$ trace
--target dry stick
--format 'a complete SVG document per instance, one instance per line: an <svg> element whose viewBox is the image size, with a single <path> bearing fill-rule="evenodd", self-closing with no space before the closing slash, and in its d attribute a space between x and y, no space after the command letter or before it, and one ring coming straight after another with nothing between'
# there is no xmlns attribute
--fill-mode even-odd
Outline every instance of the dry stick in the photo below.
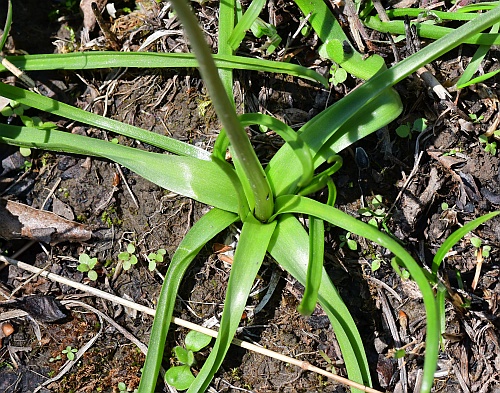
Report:
<svg viewBox="0 0 500 393"><path fill-rule="evenodd" d="M155 315L155 310L145 306L132 302L97 289L71 280L20 261L9 258L4 256L0 256L0 262L8 263L26 271L38 274L43 277L108 300L153 316ZM382 392L326 371L317 367L313 366L308 362L295 359L235 338L232 341L233 344L258 353L299 367L304 370L314 372L325 376L335 381L368 393L382 393ZM173 317L172 322L177 325L206 334L212 337L217 337L218 333L216 331L202 327L193 323L183 320L179 318Z"/></svg>

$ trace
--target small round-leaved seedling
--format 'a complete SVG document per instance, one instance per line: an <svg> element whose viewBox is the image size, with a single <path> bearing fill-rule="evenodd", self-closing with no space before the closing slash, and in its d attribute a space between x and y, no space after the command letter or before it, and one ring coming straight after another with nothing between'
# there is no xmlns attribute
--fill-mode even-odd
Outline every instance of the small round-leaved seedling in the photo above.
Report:
<svg viewBox="0 0 500 393"><path fill-rule="evenodd" d="M97 272L94 269L97 263L97 258L90 258L89 254L83 253L79 255L79 265L77 266L77 270L83 273L87 273L88 278L93 281L97 280L98 276Z"/></svg>
<svg viewBox="0 0 500 393"><path fill-rule="evenodd" d="M62 353L65 354L68 360L73 361L75 358L75 354L76 354L78 350L75 348L70 347L72 346L67 346L63 351L62 349Z"/></svg>
<svg viewBox="0 0 500 393"><path fill-rule="evenodd" d="M179 390L185 390L190 387L195 378L190 369L195 363L194 352L197 352L210 344L211 337L199 332L191 331L186 335L185 342L185 347L177 346L173 349L174 354L178 361L182 365L171 367L165 374L165 382Z"/></svg>
<svg viewBox="0 0 500 393"><path fill-rule="evenodd" d="M156 268L157 263L162 263L164 259L164 255L166 254L166 250L164 249L159 249L156 253L152 253L148 254L147 258L148 260L148 269L153 272Z"/></svg>
<svg viewBox="0 0 500 393"><path fill-rule="evenodd" d="M130 243L127 246L127 250L123 252L122 252L118 255L118 259L122 261L123 265L123 269L127 271L128 270L134 265L137 264L138 260L136 256L137 255L134 255L135 251L135 247L134 244Z"/></svg>

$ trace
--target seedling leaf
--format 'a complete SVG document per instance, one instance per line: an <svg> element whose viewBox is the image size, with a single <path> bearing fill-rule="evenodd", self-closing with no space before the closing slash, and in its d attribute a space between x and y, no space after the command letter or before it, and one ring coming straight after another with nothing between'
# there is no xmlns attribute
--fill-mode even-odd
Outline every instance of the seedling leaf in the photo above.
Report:
<svg viewBox="0 0 500 393"><path fill-rule="evenodd" d="M186 349L190 350L194 352L198 352L199 351L210 344L212 337L211 337L200 332L195 331L191 331L186 335L185 342Z"/></svg>
<svg viewBox="0 0 500 393"><path fill-rule="evenodd" d="M180 362L184 364L189 364L188 350L181 346L178 346L174 347L173 351L175 355L179 361Z"/></svg>
<svg viewBox="0 0 500 393"><path fill-rule="evenodd" d="M189 388L195 379L188 365L183 365L181 366L176 366L171 368L166 371L165 376L165 380L168 384L173 386L179 390L185 390Z"/></svg>

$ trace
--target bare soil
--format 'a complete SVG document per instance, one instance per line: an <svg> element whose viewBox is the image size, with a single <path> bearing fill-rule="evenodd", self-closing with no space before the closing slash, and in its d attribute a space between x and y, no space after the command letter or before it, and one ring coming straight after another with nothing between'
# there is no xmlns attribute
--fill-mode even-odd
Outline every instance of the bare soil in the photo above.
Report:
<svg viewBox="0 0 500 393"><path fill-rule="evenodd" d="M500 207L500 166L497 154L487 153L478 139L499 117L496 79L454 95L455 106L436 99L415 76L396 86L405 104L405 112L397 121L342 153L345 165L335 176L339 207L362 220L359 209L372 201L374 195L382 195L387 227L423 265L430 266L434 254L450 233L468 221ZM33 152L29 169L20 168L24 161L17 150L4 146L1 151L3 170L0 185L4 197L61 214L63 210L92 229L94 237L86 243L34 244L17 259L154 308L169 259L188 230L209 207L168 192L123 168L123 177L113 162L44 152ZM3 340L0 350L0 392L33 392L36 387L58 374L67 356L61 352L69 346L78 350L97 337L79 361L59 379L42 388L41 392L118 392L118 382L124 382L130 392L138 386L144 355L122 332L87 309L62 305L65 300L77 299L101 311L142 342L148 344L152 318L9 266L0 271L1 295L20 299L32 295L53 296L67 317L54 323L24 315L9 319L16 332ZM387 251L358 237L356 252L341 244L340 236L346 233L330 227L325 239L327 248L325 266L352 313L364 340L375 388L390 391L414 391L423 362L425 329L424 310L418 287L394 273ZM209 149L220 128L196 70L135 70L131 69L29 74L59 100ZM473 233L492 249L482 266L476 288L472 286L478 258L469 240L462 240L446 260L441 272L454 301L447 300L447 324L434 391L500 392L500 362L498 304L500 297L499 267L500 219L490 220ZM259 295L249 300L249 312L258 304L274 275L280 279L265 309L243 320L240 338L344 375L343 360L331 326L319 308L310 318L301 317L296 310L303 289L270 260L265 262L256 285ZM266 110L296 127L356 87L352 79L330 91L293 78L237 71L239 110ZM344 392L347 388L282 362L233 347L210 389L222 392ZM14 3L14 23L7 48L11 52L46 53L68 47L70 26L79 35L83 16L55 1L43 2L28 0ZM184 281L175 313L180 317L200 324L220 318L230 266L217 257L211 242L200 254ZM122 42L129 42L133 51L163 22L157 17L162 6L143 0L144 9L112 21ZM434 63L435 75L444 85L460 75L471 54L466 48ZM298 24L297 11L289 2L281 2L275 10L282 38L294 33ZM282 143L275 135L249 131L259 156L266 162ZM317 58L314 39L302 39L297 57L299 62L325 72L327 64ZM52 118L30 109L29 115L54 121L71 132L102 138L114 138L110 133ZM98 258L98 280L93 282L75 268L82 251ZM396 135L395 128L422 117L429 121L426 134L402 138ZM206 24L209 38L216 37L216 2L195 9ZM134 242L140 262L127 272L120 268L117 255ZM166 261L154 273L148 270L145 255L161 248L167 249ZM187 329L171 328L164 366L173 363L169 350L183 341ZM157 41L150 50L188 49L181 36ZM2 240L2 252L12 256L27 240ZM370 166L360 169L354 160L356 146L366 150ZM120 136L119 143L152 149ZM499 52L493 49L484 69L491 67ZM394 350L405 347L405 359L396 360ZM232 234L215 239L216 243L230 244ZM391 63L390 47L377 48ZM136 7L133 1L116 2L116 7ZM63 19L48 18L52 11L60 9ZM380 259L380 269L372 270L372 262ZM200 366L209 349L198 355ZM11 310L0 306L0 316ZM97 27L90 39L101 35ZM168 391L160 383L157 391ZM3 81L15 82L4 74Z"/></svg>

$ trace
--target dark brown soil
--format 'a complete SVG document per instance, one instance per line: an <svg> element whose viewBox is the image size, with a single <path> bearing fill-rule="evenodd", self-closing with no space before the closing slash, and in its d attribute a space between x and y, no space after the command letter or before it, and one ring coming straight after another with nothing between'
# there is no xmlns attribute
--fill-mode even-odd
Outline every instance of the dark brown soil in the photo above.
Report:
<svg viewBox="0 0 500 393"><path fill-rule="evenodd" d="M452 111L434 98L415 76L396 86L405 104L405 112L397 121L342 153L345 165L335 176L339 207L362 220L358 210L378 195L382 195L387 227L424 266L430 266L434 254L449 234L463 224L500 206L500 166L498 155L487 153L477 137L487 131L498 115L498 100L479 89L497 90L496 79L489 79L485 88L464 89ZM90 242L32 246L18 259L153 308L169 261L186 232L209 207L169 192L124 169L122 178L115 164L101 160L34 151L28 171L18 169L23 161L16 149L2 147L3 172L0 184L3 196L41 209L48 195L50 211L58 200L73 214L72 219L92 227L94 236ZM341 246L340 236L346 233L331 227L326 236L326 269L351 310L365 344L375 388L401 392L413 390L423 362L425 329L423 304L417 286L395 274L385 249L359 238L357 252ZM0 349L0 392L29 392L58 373L65 360L65 347L80 349L97 336L80 361L61 378L40 390L56 392L118 392L118 383L124 382L129 392L137 388L145 356L118 329L84 308L64 308L67 318L52 324L24 316L9 319L16 332L4 340ZM117 70L71 73L33 73L32 77L55 92L56 98L109 117L210 149L220 127L209 104L204 115L200 111L209 100L196 70L121 70L113 83L103 87ZM500 221L497 217L473 233L492 249L485 260L476 288L471 287L478 259L468 238L459 243L440 270L455 301L447 301L447 326L434 391L498 392L500 363L498 304L500 297L498 250L500 242ZM261 295L249 300L249 316L243 320L240 338L345 375L341 353L328 319L319 310L310 318L301 317L296 310L303 289L269 260L264 263L257 285ZM266 110L296 127L355 87L351 80L331 91L292 78L244 72L236 72L243 94L237 96L239 109ZM344 392L347 388L288 364L233 347L212 385L213 392ZM68 39L68 27L79 33L83 17L59 1L39 2L30 0L15 2L14 21L8 50L47 53L54 52L53 40ZM146 345L153 318L9 266L0 272L0 294L20 299L29 295L51 295L60 300L79 299L104 313ZM200 324L221 315L230 266L218 258L209 243L185 277L175 315ZM133 51L155 27L159 6L143 1L148 12L138 19L128 16L115 25L124 37L140 22L146 28L131 41ZM461 58L457 52L434 64L437 78L443 82L454 79L470 56L465 50ZM263 162L267 161L281 144L279 137L251 132L253 142ZM424 117L431 126L416 147L417 135L402 139L394 131L399 125ZM76 269L78 256L83 252L98 258L98 280L94 283ZM134 242L140 262L127 272L120 269L117 255ZM113 134L47 117L74 133L112 139ZM261 299L273 274L281 278L267 306L255 316L250 311ZM280 33L285 38L295 25L293 4L282 4ZM168 255L156 273L148 270L145 255L164 247ZM170 348L181 343L188 330L174 327L170 331L164 365L168 368ZM298 60L309 66L315 58L313 42L304 42ZM355 147L365 148L371 166L360 171L354 161ZM198 14L214 29L217 4L209 3ZM23 239L1 242L2 252L12 255L26 243ZM181 39L168 38L155 49L186 47ZM399 362L393 356L395 348L406 347L407 356ZM133 1L116 2L116 7L135 7ZM57 8L65 19L47 17ZM135 142L119 137L119 143L138 146ZM379 270L370 269L374 260L382 261ZM414 164L416 170L403 189ZM473 122L464 112L482 120ZM221 236L217 243L231 242ZM200 364L208 350L199 354ZM30 110L32 116L47 116ZM489 54L492 64L497 52ZM316 62L321 71L327 65ZM391 50L379 48L386 56ZM107 103L100 97L107 93Z"/></svg>

